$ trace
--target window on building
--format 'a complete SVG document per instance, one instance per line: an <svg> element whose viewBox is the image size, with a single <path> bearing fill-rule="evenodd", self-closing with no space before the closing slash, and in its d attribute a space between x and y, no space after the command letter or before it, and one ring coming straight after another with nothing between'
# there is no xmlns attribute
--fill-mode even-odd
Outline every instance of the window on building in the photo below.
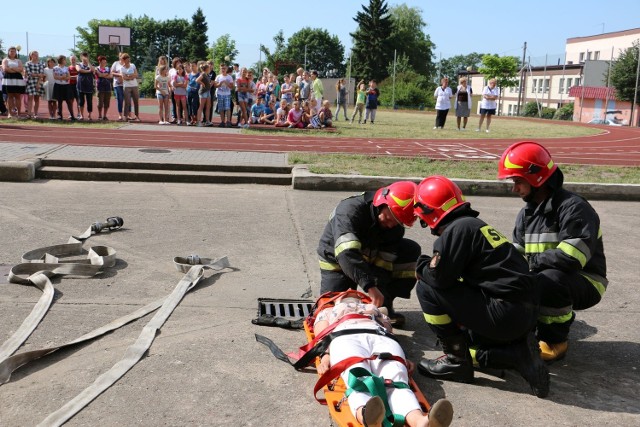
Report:
<svg viewBox="0 0 640 427"><path fill-rule="evenodd" d="M544 84L544 91L545 93L549 92L550 82L550 78L546 78Z"/></svg>
<svg viewBox="0 0 640 427"><path fill-rule="evenodd" d="M587 52L587 60L591 60L592 58L592 52Z"/></svg>
<svg viewBox="0 0 640 427"><path fill-rule="evenodd" d="M567 81L566 87L566 91L568 94L571 87L572 87L572 83L573 79L572 78L568 78Z"/></svg>
<svg viewBox="0 0 640 427"><path fill-rule="evenodd" d="M564 93L564 90L565 78L560 78L559 83L559 90L558 90L560 94Z"/></svg>
<svg viewBox="0 0 640 427"><path fill-rule="evenodd" d="M508 107L508 115L511 116L512 114L512 109L513 105L511 104L509 104Z"/></svg>
<svg viewBox="0 0 640 427"><path fill-rule="evenodd" d="M538 86L538 93L542 93L543 91L543 85L544 79L539 79Z"/></svg>
<svg viewBox="0 0 640 427"><path fill-rule="evenodd" d="M594 60L599 60L600 56L600 51L595 51L594 54Z"/></svg>
<svg viewBox="0 0 640 427"><path fill-rule="evenodd" d="M536 92L537 80L538 79L532 79L532 93L535 93Z"/></svg>
<svg viewBox="0 0 640 427"><path fill-rule="evenodd" d="M579 78L575 78L574 83L575 86L581 86L581 79Z"/></svg>
<svg viewBox="0 0 640 427"><path fill-rule="evenodd" d="M585 54L586 53L582 52L579 55L579 62L584 62Z"/></svg>

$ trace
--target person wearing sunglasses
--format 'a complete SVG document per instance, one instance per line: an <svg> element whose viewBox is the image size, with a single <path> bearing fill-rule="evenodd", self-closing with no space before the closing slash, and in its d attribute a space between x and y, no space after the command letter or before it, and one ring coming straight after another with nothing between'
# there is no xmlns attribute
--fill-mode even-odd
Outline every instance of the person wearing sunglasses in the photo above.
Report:
<svg viewBox="0 0 640 427"><path fill-rule="evenodd" d="M401 327L405 322L404 316L394 311L393 302L396 297L408 298L415 285L415 263L421 252L420 246L414 241L404 237L405 227L411 227L416 220L412 203L417 185L410 181L399 181L373 191L366 192L342 200L333 211L321 237L317 250L321 272L321 293L333 291L341 292L359 287L367 293L377 307L387 307L389 317L394 327Z"/></svg>

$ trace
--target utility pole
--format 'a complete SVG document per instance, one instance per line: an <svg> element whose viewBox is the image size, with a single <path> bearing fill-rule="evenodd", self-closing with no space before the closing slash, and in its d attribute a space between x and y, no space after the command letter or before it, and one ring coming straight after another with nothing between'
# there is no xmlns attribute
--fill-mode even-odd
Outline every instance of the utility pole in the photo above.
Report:
<svg viewBox="0 0 640 427"><path fill-rule="evenodd" d="M517 116L520 116L520 112L521 100L524 88L524 71L523 73L526 57L527 43L525 40L523 48L522 66L520 70L520 84L518 96L517 111Z"/></svg>
<svg viewBox="0 0 640 427"><path fill-rule="evenodd" d="M638 46L637 68L636 75L636 80L634 93L634 97L632 101L632 107L630 119L630 126L635 126L634 121L638 121L634 114L635 109L636 109L638 93L638 89L640 70L640 46Z"/></svg>

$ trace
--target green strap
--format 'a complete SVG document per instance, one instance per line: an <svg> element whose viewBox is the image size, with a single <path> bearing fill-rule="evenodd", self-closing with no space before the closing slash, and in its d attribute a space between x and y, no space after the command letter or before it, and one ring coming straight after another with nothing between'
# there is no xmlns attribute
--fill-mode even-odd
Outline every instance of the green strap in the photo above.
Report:
<svg viewBox="0 0 640 427"><path fill-rule="evenodd" d="M361 367L351 368L347 385L348 387L345 396L347 397L354 391L366 393L370 394L372 397L379 396L385 404L385 418L383 422L383 427L401 427L405 425L405 416L392 413L387 398L386 385L384 380L380 377L374 375L366 369ZM400 389L409 389L409 384L402 382L390 382L389 385Z"/></svg>

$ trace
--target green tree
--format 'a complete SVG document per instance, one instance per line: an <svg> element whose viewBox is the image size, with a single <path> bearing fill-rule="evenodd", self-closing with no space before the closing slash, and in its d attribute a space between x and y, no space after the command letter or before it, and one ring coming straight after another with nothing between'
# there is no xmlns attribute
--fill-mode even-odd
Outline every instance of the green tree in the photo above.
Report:
<svg viewBox="0 0 640 427"><path fill-rule="evenodd" d="M416 73L410 62L410 58L404 53L396 57L395 70L396 75L398 74L410 72ZM394 72L394 63L390 62L387 67L387 72L389 76L393 76Z"/></svg>
<svg viewBox="0 0 640 427"><path fill-rule="evenodd" d="M207 52L208 39L207 34L208 26L206 22L206 19L201 8L198 8L192 17L191 25L189 27L184 38L185 40L185 45L184 56L191 61L203 60L207 59Z"/></svg>
<svg viewBox="0 0 640 427"><path fill-rule="evenodd" d="M106 56L110 65L113 61L117 60L118 54L117 50L112 49L108 46L100 45L98 42L98 27L102 25L107 26L119 26L118 21L92 19L88 23L87 27L77 27L76 30L79 36L76 42L76 50L72 52L77 55L84 51L88 52L90 58L94 59L101 55Z"/></svg>
<svg viewBox="0 0 640 427"><path fill-rule="evenodd" d="M486 79L495 78L496 80L496 84L500 89L500 94L498 107L498 111L501 112L501 104L504 88L512 87L516 87L518 83L519 59L514 56L507 56L501 57L494 54L488 54L482 56L482 65L479 69L480 73L484 74Z"/></svg>
<svg viewBox="0 0 640 427"><path fill-rule="evenodd" d="M0 58L4 58L6 56L6 52L4 50L3 41L4 40L0 39Z"/></svg>
<svg viewBox="0 0 640 427"><path fill-rule="evenodd" d="M334 75L344 75L345 70L344 57L345 48L336 35L330 35L327 30L321 29L313 29L309 27L305 27L292 35L288 40L285 55L288 59L304 65L306 59L306 68L309 70L316 69L321 76Z"/></svg>
<svg viewBox="0 0 640 427"><path fill-rule="evenodd" d="M448 58L442 59L438 65L438 75L436 80L439 81L441 77L448 77L450 80L450 86L454 92L457 86L457 77L460 71L476 70L482 65L482 58L485 54L474 52L466 55L458 55Z"/></svg>
<svg viewBox="0 0 640 427"><path fill-rule="evenodd" d="M260 46L260 50L264 55L264 60L262 63L262 67L267 67L271 70L275 70L278 68L278 73L282 74L282 68L276 67L276 63L280 61L289 62L287 55L286 48L286 44L283 32L281 29L273 38L275 44L275 48L273 52L264 45L262 43Z"/></svg>
<svg viewBox="0 0 640 427"><path fill-rule="evenodd" d="M157 62L157 57L161 55L179 56L184 51L185 39L175 35L185 34L190 25L188 21L183 19L176 19L165 21L157 21L147 16L135 18L128 14L121 20L90 20L87 27L80 27L76 29L79 35L74 53L77 54L83 51L87 51L92 59L102 54L107 57L109 64L117 59L118 52L98 43L98 27L102 25L109 26L129 27L131 31L131 46L122 48L131 56L131 61L141 69L153 69Z"/></svg>
<svg viewBox="0 0 640 427"><path fill-rule="evenodd" d="M352 74L360 79L374 79L381 81L388 76L387 69L387 64L393 60L393 50L390 46L390 38L393 27L393 22L385 0L369 0L369 6L362 5L362 11L359 11L354 19L358 24L356 31L350 34L353 39L352 60L353 67Z"/></svg>
<svg viewBox="0 0 640 427"><path fill-rule="evenodd" d="M231 38L230 34L223 34L216 39L209 51L209 57L213 62L215 64L220 64L224 63L228 65L232 64L238 54L238 50L236 48L236 42Z"/></svg>
<svg viewBox="0 0 640 427"><path fill-rule="evenodd" d="M433 51L435 45L424 31L427 25L422 18L422 10L418 7L408 7L406 4L390 7L390 17L393 24L389 42L390 46L397 51L398 56L402 55L406 56L411 67L416 73L430 77L434 74Z"/></svg>
<svg viewBox="0 0 640 427"><path fill-rule="evenodd" d="M394 87L393 77L389 77L380 83L379 88L381 94L379 99L382 105L391 106L395 103L395 107L414 108L433 108L435 105L435 99L429 94L433 93L433 84L427 76L421 75L411 70L396 74L395 85L395 94Z"/></svg>
<svg viewBox="0 0 640 427"><path fill-rule="evenodd" d="M639 56L640 42L636 41L631 47L621 51L618 58L611 67L611 84L616 88L616 95L619 100L633 102L635 92L636 78ZM636 99L637 104L640 99Z"/></svg>

